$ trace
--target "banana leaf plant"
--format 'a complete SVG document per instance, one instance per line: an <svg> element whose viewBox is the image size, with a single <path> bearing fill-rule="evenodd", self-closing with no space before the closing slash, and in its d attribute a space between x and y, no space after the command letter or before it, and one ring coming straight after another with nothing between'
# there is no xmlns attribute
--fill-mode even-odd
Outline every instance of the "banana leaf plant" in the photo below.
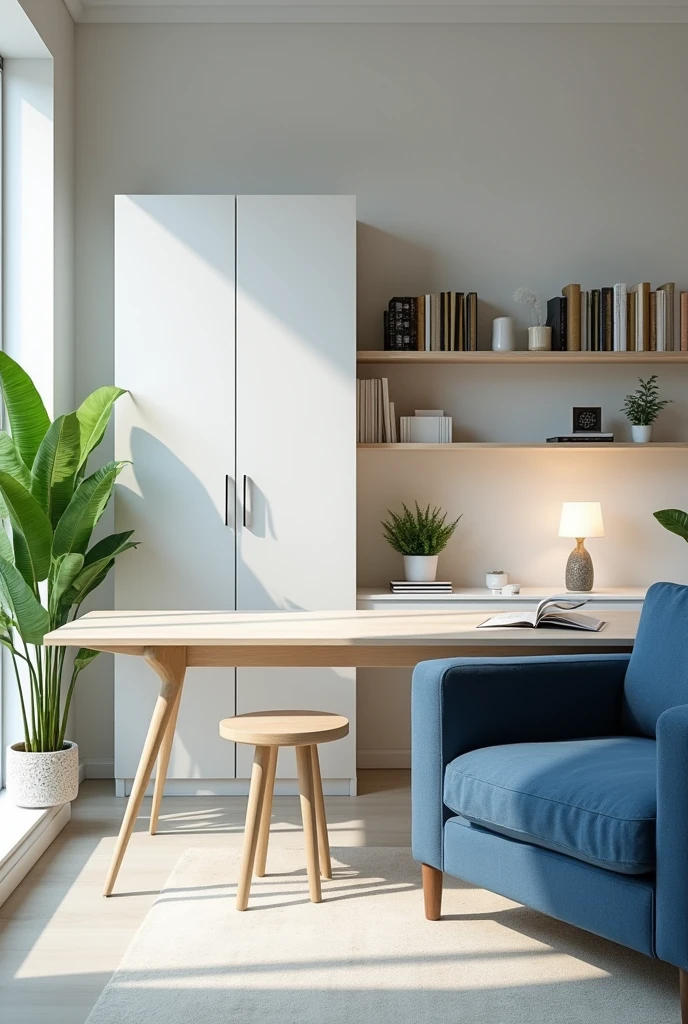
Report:
<svg viewBox="0 0 688 1024"><path fill-rule="evenodd" d="M111 461L87 476L87 459L103 438L115 402L125 391L113 386L100 387L75 411L51 420L29 375L5 353L0 352L0 384L9 431L0 430L0 642L10 653L19 691L26 752L57 751L63 749L69 710L77 678L99 652L79 649L66 683L65 648L43 647L43 635L77 616L82 603L104 580L119 554L137 545L131 540L133 531L111 535L89 546L94 528L108 505L116 479L125 463Z"/></svg>
<svg viewBox="0 0 688 1024"><path fill-rule="evenodd" d="M653 514L656 520L667 530L688 541L688 513L677 509L665 509L656 512Z"/></svg>

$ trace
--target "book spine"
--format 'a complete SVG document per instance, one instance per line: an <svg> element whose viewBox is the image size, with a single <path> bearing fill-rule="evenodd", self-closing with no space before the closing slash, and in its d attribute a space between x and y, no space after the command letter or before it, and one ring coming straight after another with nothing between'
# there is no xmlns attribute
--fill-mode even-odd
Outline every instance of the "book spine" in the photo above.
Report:
<svg viewBox="0 0 688 1024"><path fill-rule="evenodd" d="M571 284L566 286L562 290L562 294L566 296L567 300L567 348L571 351L581 351L581 289L579 284Z"/></svg>
<svg viewBox="0 0 688 1024"><path fill-rule="evenodd" d="M649 345L650 351L657 351L657 293L654 291L650 291L650 330Z"/></svg>
<svg viewBox="0 0 688 1024"><path fill-rule="evenodd" d="M600 289L593 289L590 293L590 323L591 351L600 351L601 347L600 334Z"/></svg>
<svg viewBox="0 0 688 1024"><path fill-rule="evenodd" d="M385 310L383 313L383 346L385 350L391 350L389 326L389 311Z"/></svg>
<svg viewBox="0 0 688 1024"><path fill-rule="evenodd" d="M680 351L688 351L688 292L680 292Z"/></svg>
<svg viewBox="0 0 688 1024"><path fill-rule="evenodd" d="M425 296L419 296L417 299L417 350L421 351L425 351Z"/></svg>
<svg viewBox="0 0 688 1024"><path fill-rule="evenodd" d="M470 292L466 297L466 303L470 310L470 327L467 333L467 350L472 351L477 351L477 335L478 303L478 297L476 292Z"/></svg>
<svg viewBox="0 0 688 1024"><path fill-rule="evenodd" d="M601 289L600 330L600 345L602 351L612 351L614 342L614 289L610 287L605 287Z"/></svg>
<svg viewBox="0 0 688 1024"><path fill-rule="evenodd" d="M635 351L636 335L636 318L637 310L636 293L632 291L627 291L627 320L626 343L626 351Z"/></svg>
<svg viewBox="0 0 688 1024"><path fill-rule="evenodd" d="M634 297L635 310L634 311L635 325L634 338L634 351L649 351L649 345L650 327L649 306L650 284L646 281L633 287L630 292Z"/></svg>
<svg viewBox="0 0 688 1024"><path fill-rule="evenodd" d="M672 351L677 349L675 325L675 284L672 282L658 286L658 291L666 292L666 351Z"/></svg>
<svg viewBox="0 0 688 1024"><path fill-rule="evenodd" d="M627 286L624 284L615 284L613 291L614 298L613 315L613 343L612 347L614 351L625 351L627 348L627 319L628 315L627 308L628 303L627 296Z"/></svg>

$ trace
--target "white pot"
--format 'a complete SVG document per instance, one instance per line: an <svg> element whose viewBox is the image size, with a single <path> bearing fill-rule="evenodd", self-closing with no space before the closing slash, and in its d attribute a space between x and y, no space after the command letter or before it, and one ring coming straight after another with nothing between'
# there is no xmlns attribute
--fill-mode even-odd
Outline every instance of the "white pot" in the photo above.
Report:
<svg viewBox="0 0 688 1024"><path fill-rule="evenodd" d="M528 347L530 351L547 351L551 350L551 337L552 329L548 326L531 326L528 330Z"/></svg>
<svg viewBox="0 0 688 1024"><path fill-rule="evenodd" d="M652 424L648 425L632 425L632 438L634 443L646 443L650 442L652 434Z"/></svg>
<svg viewBox="0 0 688 1024"><path fill-rule="evenodd" d="M487 588L493 591L501 591L504 586L508 585L509 581L509 574L505 572L490 572L486 574L486 584Z"/></svg>
<svg viewBox="0 0 688 1024"><path fill-rule="evenodd" d="M53 752L25 752L23 742L8 746L6 766L8 794L17 806L27 808L43 808L61 805L74 800L78 793L78 748L75 742L66 741L62 750Z"/></svg>
<svg viewBox="0 0 688 1024"><path fill-rule="evenodd" d="M511 317L501 317L493 319L492 349L495 351L510 351L515 349L515 338L514 323Z"/></svg>
<svg viewBox="0 0 688 1024"><path fill-rule="evenodd" d="M431 582L436 579L438 560L438 555L431 556L421 555L419 556L404 556L404 560L405 580L411 582Z"/></svg>

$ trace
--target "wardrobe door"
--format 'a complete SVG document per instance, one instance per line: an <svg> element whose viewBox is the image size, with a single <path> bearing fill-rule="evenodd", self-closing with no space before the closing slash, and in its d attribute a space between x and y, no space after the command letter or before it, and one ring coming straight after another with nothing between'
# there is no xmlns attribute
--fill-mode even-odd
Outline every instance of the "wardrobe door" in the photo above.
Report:
<svg viewBox="0 0 688 1024"><path fill-rule="evenodd" d="M302 610L355 608L355 309L356 223L354 196L238 196L237 201L237 484L238 516L237 607L242 610L285 609ZM281 707L331 710L347 715L352 721L351 737L322 747L321 755L323 776L343 781L328 788L347 792L355 773L355 675L353 670L303 669L240 669L237 673L237 713ZM277 768L281 777L296 778L294 751L283 751ZM237 748L237 776L250 775L251 750Z"/></svg>
<svg viewBox="0 0 688 1024"><path fill-rule="evenodd" d="M121 556L116 564L115 599L117 609L233 609L235 605L234 470L235 196L117 196L115 208L115 381L130 391L116 405L116 458L133 462L120 474L115 503L116 531L133 529L140 547ZM234 713L234 669L188 669L168 779L210 779L235 777L234 750L218 734L218 720ZM134 776L159 682L141 658L117 656L115 679L115 776L128 781Z"/></svg>

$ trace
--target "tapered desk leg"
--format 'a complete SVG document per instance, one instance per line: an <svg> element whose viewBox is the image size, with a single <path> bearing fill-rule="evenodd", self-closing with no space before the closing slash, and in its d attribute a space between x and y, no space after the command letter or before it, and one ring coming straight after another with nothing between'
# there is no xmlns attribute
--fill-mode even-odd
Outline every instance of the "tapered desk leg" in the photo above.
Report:
<svg viewBox="0 0 688 1024"><path fill-rule="evenodd" d="M186 666L186 648L182 647L145 648L144 658L160 677L161 686L147 735L105 883L103 894L107 896L111 895L148 784L168 726L175 712L183 684Z"/></svg>
<svg viewBox="0 0 688 1024"><path fill-rule="evenodd" d="M314 785L314 797L316 818L320 868L322 877L328 880L332 879L332 870L326 816L318 751L318 747L314 743L311 747L313 781Z"/></svg>
<svg viewBox="0 0 688 1024"><path fill-rule="evenodd" d="M160 810L168 769L176 728L183 687L180 687L174 703L174 707L163 737L158 757L157 762L149 830L150 835L156 835Z"/></svg>

